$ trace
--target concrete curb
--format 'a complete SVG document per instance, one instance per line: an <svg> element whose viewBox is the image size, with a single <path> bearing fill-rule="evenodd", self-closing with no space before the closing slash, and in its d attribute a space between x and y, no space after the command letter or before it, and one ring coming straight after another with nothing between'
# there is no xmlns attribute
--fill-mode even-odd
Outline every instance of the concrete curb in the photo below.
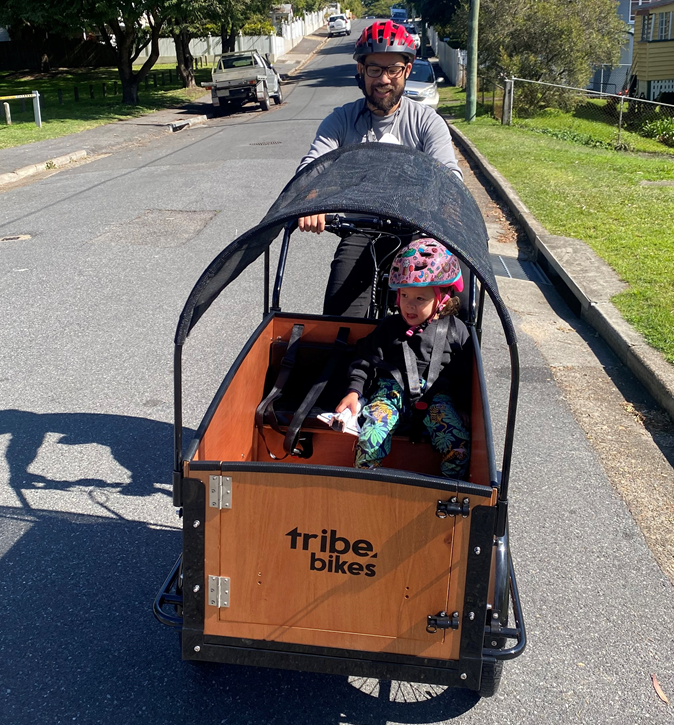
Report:
<svg viewBox="0 0 674 725"><path fill-rule="evenodd" d="M6 185L16 182L28 176L57 168L61 168L69 164L86 158L87 154L86 150L79 150L65 155L46 160L45 161L20 168L8 173L0 174L0 187Z"/></svg>
<svg viewBox="0 0 674 725"><path fill-rule="evenodd" d="M531 213L510 184L486 159L463 133L446 120L453 138L478 166L506 203L524 229L546 271L552 272L579 303L581 318L591 325L674 421L674 366L670 365L659 352L652 348L634 328L624 320L610 300L612 296L626 288L611 268L582 241L550 234Z"/></svg>
<svg viewBox="0 0 674 725"><path fill-rule="evenodd" d="M185 128L189 128L193 126L200 125L208 121L210 116L204 115L200 115L189 119L169 123L167 126L171 132L176 132L181 130Z"/></svg>

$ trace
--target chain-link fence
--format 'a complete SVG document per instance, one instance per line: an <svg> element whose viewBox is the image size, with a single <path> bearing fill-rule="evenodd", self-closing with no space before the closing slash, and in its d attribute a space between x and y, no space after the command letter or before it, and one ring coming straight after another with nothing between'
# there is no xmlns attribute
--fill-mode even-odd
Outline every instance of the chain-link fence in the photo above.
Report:
<svg viewBox="0 0 674 725"><path fill-rule="evenodd" d="M668 97L655 101L632 97L624 93L607 93L516 78L505 82L505 98L500 102L505 111L502 115L502 122L586 145L632 151L674 153L674 102Z"/></svg>
<svg viewBox="0 0 674 725"><path fill-rule="evenodd" d="M502 113L503 115L503 104L505 87L481 77L478 80L477 111L479 115L489 115L503 122Z"/></svg>

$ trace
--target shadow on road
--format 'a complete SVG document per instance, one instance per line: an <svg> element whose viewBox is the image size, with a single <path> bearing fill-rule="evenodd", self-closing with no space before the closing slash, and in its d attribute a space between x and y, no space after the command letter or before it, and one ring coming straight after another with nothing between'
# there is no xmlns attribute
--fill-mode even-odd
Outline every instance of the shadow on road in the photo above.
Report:
<svg viewBox="0 0 674 725"><path fill-rule="evenodd" d="M74 480L70 475L65 481L28 472L47 436L51 434L58 445L70 446L96 444L109 448L114 461L130 473L130 480L120 489L122 494L136 496L147 496L157 493L155 481L169 482L172 468L173 425L138 417L82 413L39 414L21 410L7 409L0 412L0 435L10 434L5 456L9 470L9 484L19 498L25 503L21 490L36 486L42 489L62 489L74 486L119 487L119 482L109 482L96 475L98 471L92 470L91 475ZM185 429L182 440L190 441L192 431Z"/></svg>
<svg viewBox="0 0 674 725"><path fill-rule="evenodd" d="M478 700L474 693L425 685L413 686L319 675L227 665L182 663L176 631L160 625L152 615L152 601L181 549L181 532L119 517L115 518L0 506L0 683L0 703L4 721L16 725L63 723L114 725L136 723L262 723L384 725L388 722L427 723L454 718L472 708ZM0 434L11 434L7 454L14 491L30 486L35 476L27 473L47 433L59 434L59 445L97 444L108 447L116 462L130 472L129 494L142 497L156 491L153 482L167 478L171 469L171 425L127 416L84 414L38 414L9 409L0 414ZM52 487L106 485L96 470L91 478L65 481L40 480ZM138 506L150 506L149 498L139 498Z"/></svg>
<svg viewBox="0 0 674 725"><path fill-rule="evenodd" d="M7 521L26 530L1 561L0 614L3 624L0 701L6 721L14 725L74 722L101 725L125 723L280 723L385 725L389 720L401 723L431 723L455 717L476 705L476 695L455 689L437 693L433 686L417 686L416 702L391 702L397 687L383 683L374 697L358 689L342 677L225 665L182 663L176 632L157 623L151 613L152 599L180 549L180 534L139 524L56 514L43 516L31 524L13 519Z"/></svg>

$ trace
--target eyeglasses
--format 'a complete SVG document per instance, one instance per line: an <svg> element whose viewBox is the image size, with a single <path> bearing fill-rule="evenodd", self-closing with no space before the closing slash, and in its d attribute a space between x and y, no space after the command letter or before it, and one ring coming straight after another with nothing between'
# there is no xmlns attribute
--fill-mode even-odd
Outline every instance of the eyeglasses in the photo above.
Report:
<svg viewBox="0 0 674 725"><path fill-rule="evenodd" d="M368 77L373 78L379 78L385 72L388 77L392 79L399 78L406 68L406 65L398 65L382 66L375 64L365 65L365 71Z"/></svg>

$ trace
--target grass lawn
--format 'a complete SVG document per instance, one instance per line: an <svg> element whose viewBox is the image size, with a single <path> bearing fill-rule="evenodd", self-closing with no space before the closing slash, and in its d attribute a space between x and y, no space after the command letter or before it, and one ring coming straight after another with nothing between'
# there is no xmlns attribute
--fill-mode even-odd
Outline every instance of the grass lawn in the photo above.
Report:
<svg viewBox="0 0 674 725"><path fill-rule="evenodd" d="M593 147L541 134L516 126L507 127L487 116L479 116L473 124L463 122L463 108L454 106L446 110L456 114L456 126L471 139L490 162L506 177L535 216L550 233L582 239L612 267L630 287L612 300L624 317L640 331L652 346L662 351L668 360L674 362L674 156L661 154L628 153ZM642 185L642 182L671 181L671 186ZM461 98L455 89L453 97Z"/></svg>
<svg viewBox="0 0 674 725"><path fill-rule="evenodd" d="M12 126L7 126L4 121L4 112L0 112L0 149L70 134L100 125L166 108L179 106L190 100L204 95L205 91L201 88L187 90L182 88L173 65L156 65L151 72L147 88L142 83L139 90L139 105L134 108L121 103L121 85L116 68L89 69L65 69L43 74L0 73L0 96L17 95L37 90L43 96L42 115L43 128L38 129L34 122L32 99L26 99L23 114L20 100L9 101L12 117ZM201 68L196 71L197 84L210 79L210 68ZM79 90L79 102L75 101L74 88ZM63 103L59 103L58 90L62 91ZM103 95L103 83L106 87L106 96ZM90 97L93 88L94 99ZM115 96L115 81L117 85Z"/></svg>
<svg viewBox="0 0 674 725"><path fill-rule="evenodd" d="M581 143L611 146L618 140L617 121L611 118L601 111L602 102L589 102L572 113L564 112L554 109L549 109L533 118L513 118L513 125L533 131L559 137L567 136L569 140L578 139ZM664 145L653 139L646 138L623 128L620 135L620 142L627 145L630 150L636 152L674 154L674 148Z"/></svg>

